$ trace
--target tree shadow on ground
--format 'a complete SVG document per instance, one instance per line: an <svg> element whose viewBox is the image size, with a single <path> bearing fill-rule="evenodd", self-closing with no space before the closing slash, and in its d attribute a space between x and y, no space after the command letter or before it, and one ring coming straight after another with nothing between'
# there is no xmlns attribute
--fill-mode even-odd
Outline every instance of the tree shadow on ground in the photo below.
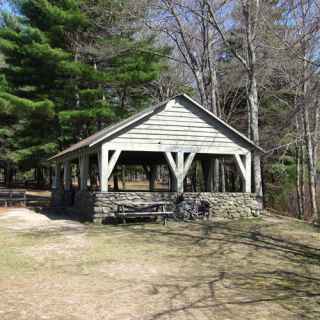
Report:
<svg viewBox="0 0 320 320"><path fill-rule="evenodd" d="M156 290L168 292L167 306L160 311L151 315L148 319L170 319L179 315L182 319L198 319L201 312L201 319L259 319L259 309L269 316L278 311L277 319L316 319L320 317L320 253L319 246L320 242L308 244L304 243L298 239L290 239L278 233L274 223L262 222L257 223L254 221L243 226L241 222L223 223L190 223L178 226L158 228L144 225L140 227L127 225L122 227L128 232L132 233L137 237L142 237L144 241L160 243L166 246L175 247L185 253L180 256L185 267L186 273L176 277L169 276L164 283L154 285ZM195 268L192 272L188 271L187 264L194 264Z"/></svg>
<svg viewBox="0 0 320 320"><path fill-rule="evenodd" d="M48 219L53 220L66 220L80 222L85 222L80 220L82 219L76 219L74 215L70 214L65 208L60 208L50 207L41 206L37 207L33 207L32 210L47 217Z"/></svg>

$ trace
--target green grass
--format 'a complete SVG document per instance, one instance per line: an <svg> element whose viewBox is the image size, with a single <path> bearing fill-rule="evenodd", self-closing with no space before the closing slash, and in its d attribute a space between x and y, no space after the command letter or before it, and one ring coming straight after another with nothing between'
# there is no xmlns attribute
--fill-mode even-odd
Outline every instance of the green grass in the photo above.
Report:
<svg viewBox="0 0 320 320"><path fill-rule="evenodd" d="M1 229L0 232L0 241L1 245L0 254L0 272L1 276L6 276L14 274L19 274L32 271L33 261L29 258L27 256L23 255L23 251L29 247L35 244L35 240L26 236L17 234L11 234L5 230Z"/></svg>

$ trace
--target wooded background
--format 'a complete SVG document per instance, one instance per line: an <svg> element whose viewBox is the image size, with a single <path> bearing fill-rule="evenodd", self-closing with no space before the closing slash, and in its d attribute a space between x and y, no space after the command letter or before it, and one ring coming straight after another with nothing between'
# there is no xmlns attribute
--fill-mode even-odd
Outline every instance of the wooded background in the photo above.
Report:
<svg viewBox="0 0 320 320"><path fill-rule="evenodd" d="M268 152L261 157L255 153L253 158L254 188L258 194L263 192L267 206L304 219L318 220L317 189L318 185L319 107L319 52L320 4L318 0L116 0L13 0L1 2L0 49L1 53L0 106L0 165L3 169L6 184L10 184L14 171L27 172L36 169L38 184L43 180L44 172L49 170L47 160L50 156L100 129L149 105L183 92L190 94L207 108L241 131ZM217 161L215 171L223 177L224 165ZM222 177L217 182L217 191L224 182Z"/></svg>

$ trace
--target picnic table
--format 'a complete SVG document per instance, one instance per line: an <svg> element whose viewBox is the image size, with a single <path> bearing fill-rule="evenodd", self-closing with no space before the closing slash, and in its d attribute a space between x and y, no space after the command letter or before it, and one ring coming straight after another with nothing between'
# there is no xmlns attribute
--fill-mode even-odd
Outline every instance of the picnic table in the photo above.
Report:
<svg viewBox="0 0 320 320"><path fill-rule="evenodd" d="M168 205L172 205L172 203L164 201L160 201L158 202L122 202L116 203L117 207L115 214L115 216L121 218L123 223L125 224L127 218L156 217L162 217L164 226L166 225L167 219L172 216L173 216L174 212L172 211L168 211L167 208Z"/></svg>
<svg viewBox="0 0 320 320"><path fill-rule="evenodd" d="M25 206L26 204L26 192L24 191L10 190L4 189L0 189L0 206L2 203L6 207L13 204L19 203Z"/></svg>

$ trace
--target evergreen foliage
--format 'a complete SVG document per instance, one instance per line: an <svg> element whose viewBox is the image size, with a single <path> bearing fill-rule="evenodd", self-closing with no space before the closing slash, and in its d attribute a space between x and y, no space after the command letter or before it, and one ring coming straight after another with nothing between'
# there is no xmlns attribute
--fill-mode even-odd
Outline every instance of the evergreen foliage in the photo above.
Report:
<svg viewBox="0 0 320 320"><path fill-rule="evenodd" d="M119 6L119 1L98 2L69 0L22 0L13 2L20 15L4 15L0 35L0 48L5 58L5 63L1 69L3 76L0 95L1 111L1 121L7 124L1 128L1 160L9 159L26 168L34 168L44 165L47 158L54 153L100 129L104 126L144 106L147 100L146 85L157 78L163 66L160 56L152 54L153 46L153 38L135 40L135 31L123 32L116 28L120 16L113 16L102 28L97 26L96 21L99 6ZM107 57L101 53L104 48L113 53ZM121 8L125 8L126 1L122 1Z"/></svg>

